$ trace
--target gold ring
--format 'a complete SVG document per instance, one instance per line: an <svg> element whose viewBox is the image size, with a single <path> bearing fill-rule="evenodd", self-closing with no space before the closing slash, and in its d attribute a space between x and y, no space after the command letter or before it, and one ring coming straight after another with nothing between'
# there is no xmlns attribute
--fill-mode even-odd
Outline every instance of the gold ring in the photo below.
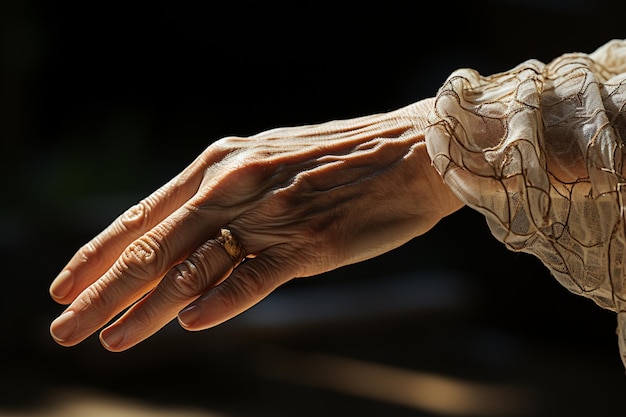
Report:
<svg viewBox="0 0 626 417"><path fill-rule="evenodd" d="M239 264L243 259L246 255L242 245L239 242L234 236L229 229L223 228L220 231L220 236L215 239L219 242L233 262L235 266Z"/></svg>

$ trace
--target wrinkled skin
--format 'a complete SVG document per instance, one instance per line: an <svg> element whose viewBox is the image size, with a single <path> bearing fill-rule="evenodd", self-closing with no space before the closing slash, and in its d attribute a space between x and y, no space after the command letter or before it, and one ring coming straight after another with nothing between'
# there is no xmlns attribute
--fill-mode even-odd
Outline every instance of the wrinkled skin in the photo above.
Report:
<svg viewBox="0 0 626 417"><path fill-rule="evenodd" d="M291 279L315 275L383 254L426 232L442 218L463 206L432 167L425 147L423 130L432 101L425 100L389 113L316 125L270 130L249 138L228 137L215 142L176 177L123 214L75 254L50 287L51 298L69 307L50 325L54 341L64 346L76 345L101 328L100 341L109 351L122 351L146 339L176 317L183 329L202 330L218 325L256 304L278 287ZM216 240L221 227L228 227L244 247L249 257L236 266ZM126 309L125 313L113 323L108 322Z"/></svg>

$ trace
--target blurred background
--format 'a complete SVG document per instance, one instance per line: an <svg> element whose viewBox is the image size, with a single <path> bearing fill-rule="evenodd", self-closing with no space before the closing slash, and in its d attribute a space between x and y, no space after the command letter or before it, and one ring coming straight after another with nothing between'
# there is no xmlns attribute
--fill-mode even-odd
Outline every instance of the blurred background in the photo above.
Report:
<svg viewBox="0 0 626 417"><path fill-rule="evenodd" d="M626 376L617 348L615 315L563 289L534 257L510 252L492 238L481 216L467 208L443 220L434 230L385 255L317 277L288 283L250 311L213 330L187 334L173 323L147 341L124 353L105 352L94 336L79 346L64 349L51 341L47 326L63 309L48 298L48 285L77 249L126 209L179 172L212 141L228 135L244 136L275 127L315 123L392 110L435 94L449 73L460 67L473 67L485 75L507 70L531 57L546 62L565 52L591 52L612 38L624 38L624 6L601 0L508 0L418 3L387 1L375 3L275 2L57 2L3 1L1 22L1 169L0 241L2 280L0 367L0 416L126 417L155 416L262 417L307 416L623 416Z"/></svg>

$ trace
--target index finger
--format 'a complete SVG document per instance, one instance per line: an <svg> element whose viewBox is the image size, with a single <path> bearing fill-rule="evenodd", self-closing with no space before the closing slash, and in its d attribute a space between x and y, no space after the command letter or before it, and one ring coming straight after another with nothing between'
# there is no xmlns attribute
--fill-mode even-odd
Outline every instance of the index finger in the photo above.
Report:
<svg viewBox="0 0 626 417"><path fill-rule="evenodd" d="M68 304L97 279L103 275L119 257L128 245L158 224L182 205L194 195L198 188L201 181L201 170L192 164L190 171L179 175L127 210L113 221L110 225L78 250L53 281L49 289L50 295L57 303Z"/></svg>
<svg viewBox="0 0 626 417"><path fill-rule="evenodd" d="M71 346L79 343L108 322L116 315L134 303L155 287L168 270L186 256L204 240L216 231L209 220L203 228L205 215L190 207L184 206L131 243L107 271L78 295L61 315L51 323L50 332L55 341L64 346ZM220 221L221 217L216 214L215 219ZM184 239L176 238L183 235Z"/></svg>

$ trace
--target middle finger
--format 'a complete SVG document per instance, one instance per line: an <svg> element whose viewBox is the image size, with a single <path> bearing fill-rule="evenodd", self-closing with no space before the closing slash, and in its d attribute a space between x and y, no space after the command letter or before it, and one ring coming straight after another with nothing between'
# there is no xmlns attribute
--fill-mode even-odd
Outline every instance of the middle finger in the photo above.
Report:
<svg viewBox="0 0 626 417"><path fill-rule="evenodd" d="M218 227L211 224L219 224L222 215L204 212L200 214L197 209L183 206L159 224L130 244L107 272L83 291L51 325L50 331L53 338L62 346L72 346L82 341L157 285L159 281L171 267L183 259L209 237L216 234ZM217 222L206 225L205 215Z"/></svg>

